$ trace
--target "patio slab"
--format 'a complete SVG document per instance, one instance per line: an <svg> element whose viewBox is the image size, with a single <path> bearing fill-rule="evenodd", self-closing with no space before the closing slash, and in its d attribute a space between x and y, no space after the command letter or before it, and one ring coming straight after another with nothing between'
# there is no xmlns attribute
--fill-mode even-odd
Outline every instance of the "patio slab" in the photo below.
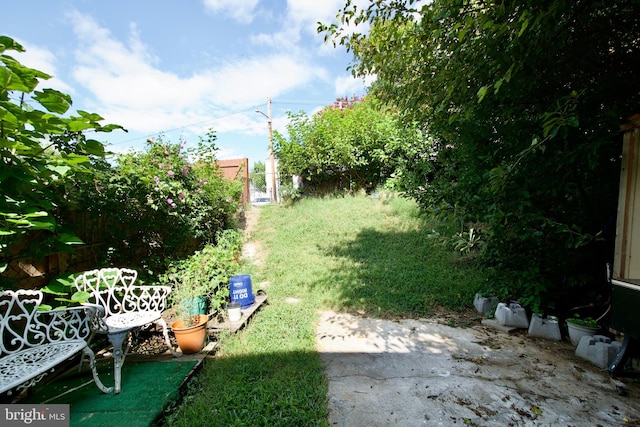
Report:
<svg viewBox="0 0 640 427"><path fill-rule="evenodd" d="M507 333L482 325L465 328L453 328L431 319L405 319L394 321L366 318L342 313L321 312L317 332L318 351L325 366L329 387L329 424L333 426L448 426L452 425L491 426L602 426L631 425L640 422L640 384L634 380L611 381L606 371L574 355L574 347L568 343L528 337L525 331ZM626 395L621 397L616 389L620 382L626 382Z"/></svg>

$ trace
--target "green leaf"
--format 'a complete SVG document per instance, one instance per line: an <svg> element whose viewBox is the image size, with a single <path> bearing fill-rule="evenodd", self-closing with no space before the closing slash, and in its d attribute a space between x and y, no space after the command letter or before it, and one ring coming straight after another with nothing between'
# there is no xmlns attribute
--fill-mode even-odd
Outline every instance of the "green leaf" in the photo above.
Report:
<svg viewBox="0 0 640 427"><path fill-rule="evenodd" d="M62 243L69 245L77 245L82 244L84 243L81 239L74 235L69 233L61 233L58 238Z"/></svg>
<svg viewBox="0 0 640 427"><path fill-rule="evenodd" d="M78 110L77 113L83 118L89 121L94 122L98 122L103 120L103 117L96 113L90 113L82 110Z"/></svg>
<svg viewBox="0 0 640 427"><path fill-rule="evenodd" d="M579 121L577 117L572 117L574 116L567 118L567 125L574 127L579 127Z"/></svg>
<svg viewBox="0 0 640 427"><path fill-rule="evenodd" d="M40 289L44 293L55 295L65 295L69 293L69 285L62 283L57 279Z"/></svg>
<svg viewBox="0 0 640 427"><path fill-rule="evenodd" d="M85 302L91 298L91 294L87 292L83 291L78 291L74 293L73 293L70 300L72 302L80 303L84 303Z"/></svg>
<svg viewBox="0 0 640 427"><path fill-rule="evenodd" d="M72 120L67 123L68 129L72 132L79 132L84 130L91 129L95 126L91 123L86 121L75 119L77 120Z"/></svg>
<svg viewBox="0 0 640 427"><path fill-rule="evenodd" d="M24 216L28 218L43 218L48 216L48 213L44 211L35 211L27 213Z"/></svg>
<svg viewBox="0 0 640 427"><path fill-rule="evenodd" d="M63 156L64 160L67 165L76 165L90 162L90 158L88 156L84 155L80 155L73 153L69 154L63 154Z"/></svg>
<svg viewBox="0 0 640 427"><path fill-rule="evenodd" d="M85 144L83 146L84 151L89 154L92 154L98 156L104 156L105 154L104 145L98 141L97 140L89 139L90 140L86 140Z"/></svg>
<svg viewBox="0 0 640 427"><path fill-rule="evenodd" d="M30 221L29 224L32 228L51 231L54 231L56 225L54 220L50 221Z"/></svg>
<svg viewBox="0 0 640 427"><path fill-rule="evenodd" d="M47 168L61 177L64 177L71 169L69 166L63 165L48 165Z"/></svg>
<svg viewBox="0 0 640 427"><path fill-rule="evenodd" d="M15 90L27 93L33 91L39 83L39 79L49 79L51 76L38 70L26 67L22 65L12 57L4 55L0 55L0 59L10 71L12 75L11 79L6 89L9 90Z"/></svg>
<svg viewBox="0 0 640 427"><path fill-rule="evenodd" d="M478 101L476 102L481 103L485 96L487 92L488 88L487 86L482 86L478 91L477 93Z"/></svg>
<svg viewBox="0 0 640 427"><path fill-rule="evenodd" d="M8 87L12 77L12 74L10 70L4 67L0 67L0 89L4 89L5 91L7 87Z"/></svg>
<svg viewBox="0 0 640 427"><path fill-rule="evenodd" d="M34 92L34 99L36 100L49 111L54 113L63 114L67 112L71 106L72 101L70 96L56 90L47 88L42 91L38 91Z"/></svg>
<svg viewBox="0 0 640 427"><path fill-rule="evenodd" d="M13 50L17 52L24 52L25 48L13 39L7 36L1 34L0 39L0 53L4 52L6 50Z"/></svg>
<svg viewBox="0 0 640 427"><path fill-rule="evenodd" d="M522 36L522 35L525 31L527 28L529 24L529 20L528 18L523 21L523 22L520 30L518 34L518 37Z"/></svg>

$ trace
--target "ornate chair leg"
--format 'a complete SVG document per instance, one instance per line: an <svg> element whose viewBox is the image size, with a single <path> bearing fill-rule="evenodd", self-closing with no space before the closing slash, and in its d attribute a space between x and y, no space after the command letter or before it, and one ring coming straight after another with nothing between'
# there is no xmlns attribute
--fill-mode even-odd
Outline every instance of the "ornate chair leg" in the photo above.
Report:
<svg viewBox="0 0 640 427"><path fill-rule="evenodd" d="M88 347L95 335L95 331L92 331L88 339L86 340L87 344L87 350L88 348ZM81 372L82 370L84 359L85 358L81 358L79 365L78 372ZM92 351L91 351L92 353L94 352Z"/></svg>
<svg viewBox="0 0 640 427"><path fill-rule="evenodd" d="M89 366L91 370L94 381L99 389L104 393L110 393L113 391L113 387L106 387L101 381L98 376L97 370L95 364L95 356L93 351L89 347L85 347L82 351L85 356L88 356L89 360Z"/></svg>
<svg viewBox="0 0 640 427"><path fill-rule="evenodd" d="M122 347L124 339L128 336L129 331L108 334L108 338L113 347L114 380L114 393L117 394L121 391L121 371L124 361L126 354L123 352Z"/></svg>
<svg viewBox="0 0 640 427"><path fill-rule="evenodd" d="M157 320L156 319L155 323L161 326L162 326L164 339L167 346L174 357L178 357L182 356L182 353L177 353L172 346L169 337L168 332L168 328L166 322L163 318L161 318Z"/></svg>

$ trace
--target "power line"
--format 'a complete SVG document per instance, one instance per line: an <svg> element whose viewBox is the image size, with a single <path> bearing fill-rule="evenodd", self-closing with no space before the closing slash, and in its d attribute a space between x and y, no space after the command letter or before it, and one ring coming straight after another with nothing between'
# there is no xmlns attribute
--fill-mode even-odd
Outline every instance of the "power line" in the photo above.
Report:
<svg viewBox="0 0 640 427"><path fill-rule="evenodd" d="M279 101L272 101L273 104L294 105L299 105L303 104L308 105L318 105L316 104L328 105L328 103L332 103L334 101L328 101L324 100L320 101L300 101L286 100L283 100Z"/></svg>
<svg viewBox="0 0 640 427"><path fill-rule="evenodd" d="M155 136L159 134L171 133L180 130L182 130L197 126L201 126L233 115L249 111L253 111L264 106L264 104L262 103L224 114L213 118L198 122L186 124L181 126L170 129L166 129L143 136L132 138L122 141L109 143L110 146L119 146L133 142L147 139ZM272 104L283 105L331 105L336 99L329 100L288 100L272 100ZM32 99L28 98L24 99L19 99L13 98L14 102L18 103L23 102L26 104L33 106L34 103ZM84 132L96 132L92 130L88 130Z"/></svg>
<svg viewBox="0 0 640 427"><path fill-rule="evenodd" d="M264 104L259 104L236 111L204 121L185 125L171 129L159 131L145 136L133 138L115 143L111 143L112 146L116 146L140 140L145 140L158 134L169 133L191 127L198 126L231 116L240 113L252 110L254 111L259 108L264 106ZM319 101L308 100L298 101L289 100L273 101L272 99L272 104L287 105L299 105L303 104L308 105L315 105L319 104L324 105L328 105L335 101L325 101L327 100Z"/></svg>
<svg viewBox="0 0 640 427"><path fill-rule="evenodd" d="M145 136L133 138L115 143L111 143L112 146L120 145L140 140L145 140L151 137L155 136L159 134L169 133L185 129L196 126L200 126L218 120L237 114L251 110L255 110L257 108L262 106L262 104L258 104L244 109L232 112L213 118L203 121L189 124L177 127L172 129L162 130Z"/></svg>

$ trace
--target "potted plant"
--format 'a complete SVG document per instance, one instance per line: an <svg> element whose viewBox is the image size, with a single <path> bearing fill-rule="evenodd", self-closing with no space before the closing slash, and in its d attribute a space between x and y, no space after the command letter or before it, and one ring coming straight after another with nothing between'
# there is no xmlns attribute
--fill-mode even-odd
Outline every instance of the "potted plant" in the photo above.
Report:
<svg viewBox="0 0 640 427"><path fill-rule="evenodd" d="M205 294L206 290L201 286L201 282L194 275L187 271L178 276L180 281L174 283L174 288L172 292L172 297L176 314L176 320L170 324L179 346L183 353L187 354L199 352L203 347L206 340L206 326L208 319L206 312L206 299Z"/></svg>
<svg viewBox="0 0 640 427"><path fill-rule="evenodd" d="M592 336L599 331L600 328L596 320L590 317L582 318L577 314L572 317L567 319L567 326L569 338L573 345L578 345L583 336Z"/></svg>
<svg viewBox="0 0 640 427"><path fill-rule="evenodd" d="M171 326L182 350L186 352L178 339L178 335L182 330L198 327L200 323L204 322L202 334L206 338L206 321L210 315L215 315L226 302L229 295L228 280L237 272L238 266L230 255L231 249L223 244L216 246L208 245L188 258L173 265L166 274L161 277L161 282L169 283L172 287L172 292L170 296L177 319ZM205 343L203 338L200 344ZM201 347L194 351L200 351Z"/></svg>

